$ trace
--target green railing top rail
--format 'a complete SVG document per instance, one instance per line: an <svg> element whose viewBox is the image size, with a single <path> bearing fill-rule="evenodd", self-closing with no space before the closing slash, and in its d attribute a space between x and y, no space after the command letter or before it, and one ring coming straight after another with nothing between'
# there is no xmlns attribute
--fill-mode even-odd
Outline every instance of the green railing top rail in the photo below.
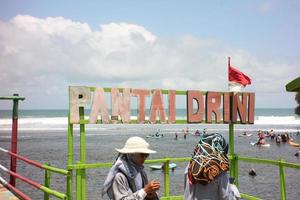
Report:
<svg viewBox="0 0 300 200"><path fill-rule="evenodd" d="M188 124L188 123L187 119L176 119L175 122L177 124ZM85 119L81 119L81 121L80 119L78 125L83 124L89 125L90 124L89 120ZM138 124L137 120L132 120L131 119L130 124ZM199 124L208 124L206 120L204 120L200 123L196 123ZM97 120L96 124L103 124L101 120ZM149 120L145 120L144 124L150 124L150 121ZM156 123L159 124L164 124L166 123L161 123L160 120L157 120ZM244 125L246 124L243 124L239 121L237 121L236 124ZM226 124L222 119L220 123L217 123L219 124ZM215 119L214 121L213 119L211 124L217 124L216 122ZM117 122L120 124L122 124L122 121L120 120ZM115 122L110 121L110 124L115 124ZM75 123L74 125L76 125Z"/></svg>
<svg viewBox="0 0 300 200"><path fill-rule="evenodd" d="M0 100L25 100L25 97L19 96L0 96Z"/></svg>
<svg viewBox="0 0 300 200"><path fill-rule="evenodd" d="M228 155L229 159L234 159L234 158L242 161L260 164L270 164L279 166L280 165L290 168L300 169L300 164L296 163L292 163L286 162L282 159L278 160L274 160L258 158L240 156L236 155L232 156L233 155ZM68 169L83 169L102 168L111 167L113 163L114 162L106 162L108 163L104 163L76 164L70 165L69 164ZM159 163L163 163L168 161L177 162L185 162L190 161L190 157L173 158L169 157L171 158L165 158L159 159L147 160L146 159L145 164Z"/></svg>
<svg viewBox="0 0 300 200"><path fill-rule="evenodd" d="M176 91L176 95L186 95L188 90L173 90ZM161 89L162 94L168 94L169 92L169 90L165 89ZM111 89L113 88L103 88L105 92L111 92ZM89 87L90 89L90 91L94 92L96 89L96 87ZM209 91L202 91L202 90L200 91L204 94L208 92ZM219 92L219 91L217 92L221 94L225 93L229 93L227 92ZM122 90L125 88L118 88L116 89ZM153 91L154 91L154 89L150 90ZM134 89L133 87L132 89Z"/></svg>
<svg viewBox="0 0 300 200"><path fill-rule="evenodd" d="M113 163L114 162L109 162L105 163L101 163L79 164L68 165L68 169L85 169L102 168L111 167ZM167 158L159 159L147 160L146 159L145 164L158 163L163 163L168 161L179 162L185 162L190 160L192 158L188 157L184 157L180 158Z"/></svg>
<svg viewBox="0 0 300 200"><path fill-rule="evenodd" d="M70 172L64 169L63 169L56 167L50 166L46 164L44 164L43 167L47 170L51 172L52 172L68 176L69 174L70 176Z"/></svg>
<svg viewBox="0 0 300 200"><path fill-rule="evenodd" d="M279 166L280 165L290 168L300 169L300 164L296 163L291 163L287 162L282 159L276 160L265 159L249 157L240 156L236 156L237 159L242 161L254 163L263 164L268 164L275 165ZM229 157L231 160L233 156L229 156Z"/></svg>

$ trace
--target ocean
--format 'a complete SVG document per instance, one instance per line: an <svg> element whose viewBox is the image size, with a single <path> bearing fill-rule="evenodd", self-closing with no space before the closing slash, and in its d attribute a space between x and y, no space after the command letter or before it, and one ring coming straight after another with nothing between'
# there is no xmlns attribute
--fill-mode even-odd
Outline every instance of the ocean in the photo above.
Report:
<svg viewBox="0 0 300 200"><path fill-rule="evenodd" d="M149 159L154 159L168 157L189 157L198 141L198 137L190 134L184 140L182 130L188 127L190 133L207 128L207 133L218 132L222 134L228 139L228 125L222 124L164 124L146 125L134 124L128 125L116 124L110 125L98 124L86 126L86 135L87 163L109 162L114 161L117 155L115 148L121 148L129 137L137 135L146 139L157 153L150 156ZM18 153L43 164L49 162L53 166L66 169L67 163L67 118L68 110L20 110L19 117ZM288 132L295 142L300 142L300 137L298 133L300 129L300 119L294 113L294 109L264 109L256 108L254 125L235 125L235 150L238 155L270 159L283 159L289 162L300 163L300 158L293 155L300 149L286 144L276 145L274 141L265 139L272 145L268 148L253 146L249 142L257 141L256 134L259 130L268 131L273 130L276 134ZM239 188L241 192L267 199L280 199L279 184L279 169L275 166L239 162ZM101 199L100 190L109 169L98 169L87 170L87 184L88 188L87 199ZM11 111L0 110L0 147L10 150L11 124ZM300 171L286 168L286 186L288 199L298 199L300 195L299 187ZM187 163L177 163L176 169L170 173L170 191L172 195L181 195L183 191L183 175ZM43 171L28 165L22 161L18 161L17 172L42 184L44 176ZM43 199L43 193L25 183L18 180L17 187L33 199ZM62 192L66 192L66 181L65 177L52 173L51 187ZM74 146L75 162L79 160L79 128L77 124L74 128ZM150 179L159 179L163 185L163 172L159 171L151 171L149 165L144 165ZM8 155L0 152L1 164L8 168L10 161ZM165 135L159 139L145 137L154 133L158 130ZM184 119L186 110L178 109L176 113L178 118ZM253 178L247 174L252 167L256 170L257 176ZM249 137L239 137L244 131L254 134ZM1 170L0 175L8 181L8 176ZM179 136L178 140L174 140L175 131ZM163 186L158 195L163 196ZM132 110L133 115L137 112Z"/></svg>

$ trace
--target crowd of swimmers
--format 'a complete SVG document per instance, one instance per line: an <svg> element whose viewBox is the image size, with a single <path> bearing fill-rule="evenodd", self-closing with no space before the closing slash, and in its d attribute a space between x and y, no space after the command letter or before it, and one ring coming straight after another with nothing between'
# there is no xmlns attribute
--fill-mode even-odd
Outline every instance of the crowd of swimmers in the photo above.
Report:
<svg viewBox="0 0 300 200"><path fill-rule="evenodd" d="M273 130L269 131L263 131L259 130L257 134L258 140L256 144L259 145L267 144L266 143L265 138L270 138L271 140L275 140L276 143L279 144L288 142L293 140L289 135L287 132L280 134L275 134Z"/></svg>
<svg viewBox="0 0 300 200"><path fill-rule="evenodd" d="M292 143L293 139L289 134L288 132L280 133L282 134L276 134L272 129L269 133L269 131L263 131L259 130L257 134L258 139L256 143L256 145L263 145L267 144L265 140L265 138L269 138L273 141L278 145L285 143ZM300 148L294 155L298 157L300 154ZM296 135L298 136L299 134L299 130ZM295 144L297 144L296 142Z"/></svg>
<svg viewBox="0 0 300 200"><path fill-rule="evenodd" d="M188 134L190 133L189 128L190 127L185 127L187 128L182 129L182 134L184 139L187 139ZM197 129L194 134L196 136L201 136L201 135L206 133L207 132L207 128L204 128L202 132L201 132ZM175 136L174 139L177 140L178 140L179 135L177 134L179 133L175 132Z"/></svg>

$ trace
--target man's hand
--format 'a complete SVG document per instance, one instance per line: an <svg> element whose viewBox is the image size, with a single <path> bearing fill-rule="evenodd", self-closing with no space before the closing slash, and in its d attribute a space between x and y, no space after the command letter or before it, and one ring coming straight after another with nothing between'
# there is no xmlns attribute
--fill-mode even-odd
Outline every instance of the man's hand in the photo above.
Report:
<svg viewBox="0 0 300 200"><path fill-rule="evenodd" d="M159 190L160 186L160 183L158 181L154 180L151 181L147 184L145 185L144 190L147 194L148 195L152 195L150 194L155 193L155 191Z"/></svg>

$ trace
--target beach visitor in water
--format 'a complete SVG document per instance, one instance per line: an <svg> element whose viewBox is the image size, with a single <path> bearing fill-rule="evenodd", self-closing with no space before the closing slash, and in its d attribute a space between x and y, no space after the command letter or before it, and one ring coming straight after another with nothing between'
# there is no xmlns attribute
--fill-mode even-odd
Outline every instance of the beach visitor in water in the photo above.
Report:
<svg viewBox="0 0 300 200"><path fill-rule="evenodd" d="M185 173L184 198L186 200L194 200L207 199L214 200L229 199L228 186L229 179L227 172L229 169L229 164L227 156L228 149L228 145L224 137L220 134L216 133L200 135L200 140L196 146L194 150L192 158L188 165Z"/></svg>
<svg viewBox="0 0 300 200"><path fill-rule="evenodd" d="M102 198L106 193L109 199L116 200L145 200L143 199L152 200L157 200L159 199L156 192L160 187L160 182L153 180L148 182L147 176L143 165L147 157L152 153L157 153L149 148L149 144L143 139L139 137L131 137L126 141L125 146L121 149L115 149L120 153L116 161L110 170L104 183L102 193Z"/></svg>

